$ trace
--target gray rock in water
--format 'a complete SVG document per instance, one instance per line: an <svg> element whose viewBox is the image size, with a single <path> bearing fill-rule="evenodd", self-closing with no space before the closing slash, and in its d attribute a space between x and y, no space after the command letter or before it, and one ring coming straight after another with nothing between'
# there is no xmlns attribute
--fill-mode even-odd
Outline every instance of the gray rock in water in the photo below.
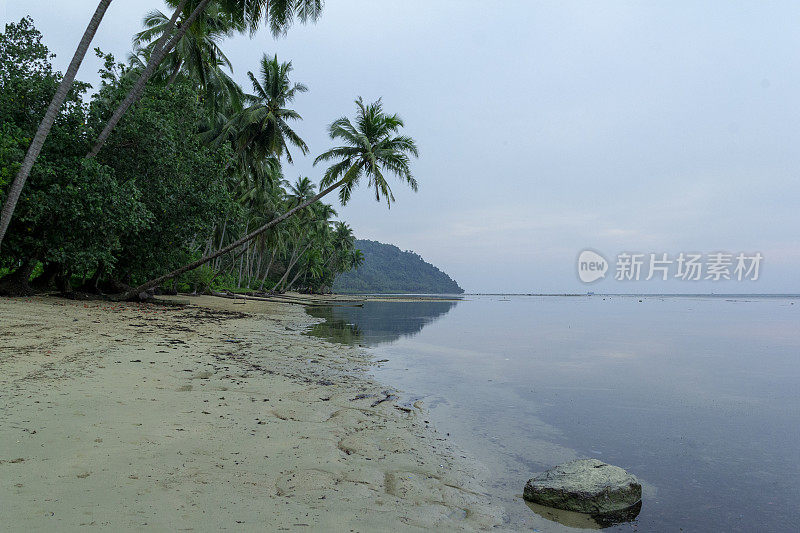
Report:
<svg viewBox="0 0 800 533"><path fill-rule="evenodd" d="M641 485L637 478L621 468L604 463L596 459L583 459L568 462L536 475L527 482L524 491L524 499L549 507L594 515L603 515L617 513L633 506L641 501L642 493Z"/></svg>

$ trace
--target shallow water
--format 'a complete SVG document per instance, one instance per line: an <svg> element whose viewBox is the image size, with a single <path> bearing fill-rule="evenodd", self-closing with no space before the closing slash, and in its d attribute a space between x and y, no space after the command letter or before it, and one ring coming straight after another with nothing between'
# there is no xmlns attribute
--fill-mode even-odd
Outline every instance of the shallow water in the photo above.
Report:
<svg viewBox="0 0 800 533"><path fill-rule="evenodd" d="M366 302L363 308L314 308L308 312L328 319L311 332L336 341L369 346L376 360L388 360L375 368L377 378L403 390L408 404L421 399L436 427L490 468L493 494L506 505L513 526L521 529L558 530L565 527L535 514L520 498L523 486L532 473L576 457L594 457L622 467L639 476L645 485L642 510L635 521L611 527L618 530L721 531L786 531L800 524L800 297L609 297L597 295L589 297L470 296L459 302Z"/></svg>

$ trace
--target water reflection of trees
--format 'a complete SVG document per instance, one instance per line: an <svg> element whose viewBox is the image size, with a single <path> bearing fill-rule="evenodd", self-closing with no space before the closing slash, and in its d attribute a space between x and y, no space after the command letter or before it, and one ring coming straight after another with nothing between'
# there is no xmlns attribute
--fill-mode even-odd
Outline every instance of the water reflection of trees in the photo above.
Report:
<svg viewBox="0 0 800 533"><path fill-rule="evenodd" d="M309 331L310 335L320 337L340 343L351 345L362 343L362 333L359 327L355 324L350 323L343 319L335 318L332 316L326 316L322 310L315 310L309 313L319 318L325 318L325 322L317 324Z"/></svg>
<svg viewBox="0 0 800 533"><path fill-rule="evenodd" d="M419 302L387 302L365 302L363 307L321 307L307 309L310 315L320 318L324 318L325 322L315 325L309 334L345 344L355 344L374 345L392 342L402 337L414 336L426 326L450 311L459 302L453 301Z"/></svg>

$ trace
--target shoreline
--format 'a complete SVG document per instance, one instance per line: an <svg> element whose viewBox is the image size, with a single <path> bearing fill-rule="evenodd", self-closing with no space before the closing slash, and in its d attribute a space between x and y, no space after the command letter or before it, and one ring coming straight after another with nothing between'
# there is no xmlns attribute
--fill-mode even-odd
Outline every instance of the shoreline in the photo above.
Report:
<svg viewBox="0 0 800 533"><path fill-rule="evenodd" d="M253 293L236 293L228 292L222 293L216 292L213 296L233 300L277 302L290 303L311 306L318 306L348 304L362 304L366 302L434 302L461 301L465 299L461 296L449 295L405 295L399 294L395 295L369 294L342 294L338 293L318 294L311 294L292 292L273 295L257 295ZM179 294L174 297L193 297L185 294Z"/></svg>
<svg viewBox="0 0 800 533"><path fill-rule="evenodd" d="M49 297L0 299L0 388L3 400L0 441L0 517L10 529L74 529L86 524L125 529L137 528L215 530L219 529L352 530L418 529L481 530L504 525L504 511L485 493L486 470L443 438L417 413L396 405L397 394L366 375L371 363L363 349L336 345L301 333L317 321L296 304L180 296L166 298L188 302L188 306L75 301Z"/></svg>

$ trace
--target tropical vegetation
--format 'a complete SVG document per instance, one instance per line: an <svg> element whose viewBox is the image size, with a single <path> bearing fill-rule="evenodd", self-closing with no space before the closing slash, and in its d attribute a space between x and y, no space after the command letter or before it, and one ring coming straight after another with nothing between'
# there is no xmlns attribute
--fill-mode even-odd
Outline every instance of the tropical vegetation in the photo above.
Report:
<svg viewBox="0 0 800 533"><path fill-rule="evenodd" d="M97 50L104 61L99 88L76 80L70 69L63 75L52 68L52 56L30 18L6 25L0 40L0 199L4 207L0 235L0 293L23 294L39 288L113 295L117 298L140 297L153 290L181 291L330 291L337 275L359 266L364 261L351 229L322 198L337 190L342 204L349 201L353 188L365 179L377 200L394 201L386 176L394 175L416 190L409 159L418 155L414 140L400 133L404 123L398 116L384 112L381 102L367 103L357 98L355 118L341 117L329 126L330 137L343 144L320 154L314 163L330 163L318 185L305 175L290 181L284 176L294 154L308 155L310 149L294 128L302 118L294 106L296 97L309 89L293 78L292 64L266 52L254 73L249 71L250 93L233 80L231 63L223 51L223 40L236 32L252 32L265 21L275 35L284 34L294 20L314 21L322 8L320 0L288 0L281 2L218 0L170 0L175 13L148 12L125 63ZM84 37L90 41L109 2L101 2Z"/></svg>

